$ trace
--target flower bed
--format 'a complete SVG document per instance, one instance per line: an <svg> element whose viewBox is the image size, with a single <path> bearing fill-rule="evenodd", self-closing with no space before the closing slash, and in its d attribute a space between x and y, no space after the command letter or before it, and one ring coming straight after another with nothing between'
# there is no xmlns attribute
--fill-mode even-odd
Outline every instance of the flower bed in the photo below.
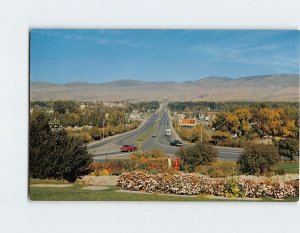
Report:
<svg viewBox="0 0 300 233"><path fill-rule="evenodd" d="M164 173L153 175L138 171L126 172L119 176L117 181L117 185L126 190L139 191L145 191L150 193L155 192L183 195L196 195L203 193L212 194L218 196L234 196L234 192L232 195L227 195L236 190L239 192L239 196L256 197L269 196L275 198L283 198L294 197L297 195L297 191L295 187L288 183L269 183L265 181L257 181L240 178L236 180L221 178L209 178L211 177L191 173L189 174L177 174L173 175ZM231 188L228 190L229 182Z"/></svg>

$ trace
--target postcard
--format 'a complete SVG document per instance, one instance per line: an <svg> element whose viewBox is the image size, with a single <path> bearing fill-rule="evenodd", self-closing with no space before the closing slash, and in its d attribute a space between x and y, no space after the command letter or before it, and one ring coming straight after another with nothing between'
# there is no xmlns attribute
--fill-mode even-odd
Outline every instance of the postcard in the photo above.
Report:
<svg viewBox="0 0 300 233"><path fill-rule="evenodd" d="M225 201L298 201L299 195L299 49L299 30L238 30L128 29L31 29L30 34L30 97L29 110L29 198L33 201Z"/></svg>

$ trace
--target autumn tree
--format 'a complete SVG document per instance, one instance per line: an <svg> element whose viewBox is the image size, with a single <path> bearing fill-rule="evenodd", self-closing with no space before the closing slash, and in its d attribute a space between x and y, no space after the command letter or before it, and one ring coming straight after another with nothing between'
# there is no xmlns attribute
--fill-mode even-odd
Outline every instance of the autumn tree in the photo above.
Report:
<svg viewBox="0 0 300 233"><path fill-rule="evenodd" d="M234 114L238 117L239 123L239 129L242 133L243 134L247 134L251 131L251 127L250 122L252 119L252 115L249 109L247 108L240 108L236 110L235 109Z"/></svg>
<svg viewBox="0 0 300 233"><path fill-rule="evenodd" d="M121 124L124 124L125 122L126 113L121 111L113 111L109 114L108 121L111 126L117 126Z"/></svg>
<svg viewBox="0 0 300 233"><path fill-rule="evenodd" d="M257 133L261 136L272 135L278 135L280 134L280 130L282 126L283 122L282 122L279 110L271 108L259 108L254 114L253 120L255 123L255 129Z"/></svg>
<svg viewBox="0 0 300 233"><path fill-rule="evenodd" d="M197 141L203 142L207 142L209 141L209 137L207 132L203 125L201 124L194 126L191 130L189 137L189 141L192 142L199 142Z"/></svg>
<svg viewBox="0 0 300 233"><path fill-rule="evenodd" d="M289 108L284 108L286 109L280 109L280 116L283 123L282 122L282 126L280 130L280 134L284 136L292 137L297 138L298 136L298 129L297 125L298 117L299 112L298 112L293 109Z"/></svg>
<svg viewBox="0 0 300 233"><path fill-rule="evenodd" d="M232 133L236 133L239 128L240 124L238 116L233 113L229 112L223 112L219 113L213 123L213 127L217 130L223 131L228 131Z"/></svg>
<svg viewBox="0 0 300 233"><path fill-rule="evenodd" d="M79 120L80 118L79 114L75 113L66 113L60 116L59 117L61 124L66 127L66 126L70 126L73 127L79 124Z"/></svg>

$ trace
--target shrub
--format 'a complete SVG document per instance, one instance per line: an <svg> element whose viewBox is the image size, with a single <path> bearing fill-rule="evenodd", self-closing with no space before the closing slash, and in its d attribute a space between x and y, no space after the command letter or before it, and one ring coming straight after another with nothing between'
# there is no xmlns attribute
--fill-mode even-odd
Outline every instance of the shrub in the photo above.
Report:
<svg viewBox="0 0 300 233"><path fill-rule="evenodd" d="M127 172L118 177L117 186L119 186L123 189L135 191L145 191L150 193L154 192L167 193L182 195L197 195L201 193L212 194L217 196L234 197L258 197L267 196L277 198L283 198L296 197L299 192L299 184L296 182L291 182L271 183L268 181L260 181L241 178L227 180L223 178L212 178L196 174L177 174L173 175L164 173L153 175L137 171L128 173Z"/></svg>
<svg viewBox="0 0 300 233"><path fill-rule="evenodd" d="M244 179L239 179L238 182L239 185L247 197L259 198L260 197L267 196L275 198L283 198L294 197L298 196L297 192L298 192L296 188L288 182L275 183L271 183L268 181L263 181Z"/></svg>
<svg viewBox="0 0 300 233"><path fill-rule="evenodd" d="M134 170L139 170L146 171L150 172L152 170L156 170L159 172L166 172L170 170L171 173L172 171L168 167L168 158L164 152L159 150L152 150L148 151L143 151L136 153L132 154L131 159L131 160L134 164ZM174 160L173 163L174 165Z"/></svg>
<svg viewBox="0 0 300 233"><path fill-rule="evenodd" d="M232 179L228 180L227 181L225 187L224 196L228 198L235 198L240 197L240 198L244 196L245 195L242 189L236 180Z"/></svg>
<svg viewBox="0 0 300 233"><path fill-rule="evenodd" d="M164 173L163 174L151 175L146 173L134 171L136 172L124 173L119 177L116 184L124 189L136 191L143 190L150 193L155 191L163 193L170 193L184 195L197 195L201 193L206 193L213 194L219 196L224 195L224 185L227 180L220 178L214 179L199 175L195 174L177 174L173 175Z"/></svg>
<svg viewBox="0 0 300 233"><path fill-rule="evenodd" d="M70 182L74 182L78 178L89 173L88 167L92 160L91 155L87 150L86 146L80 138L71 136L69 135L63 130L56 132L52 132L49 127L47 120L42 113L30 119L29 134L29 174L31 178L52 179L64 179Z"/></svg>
<svg viewBox="0 0 300 233"><path fill-rule="evenodd" d="M153 158L165 158L166 156L165 152L164 152L160 150L148 150L150 151L145 151L135 152L132 154L131 159L135 159L148 158L148 159Z"/></svg>
<svg viewBox="0 0 300 233"><path fill-rule="evenodd" d="M217 151L210 145L206 143L199 143L199 142L194 145L190 147L183 147L176 153L179 155L182 160L184 167L186 167L188 171L195 171L195 168L200 165L204 165L209 164L215 160L217 156Z"/></svg>
<svg viewBox="0 0 300 233"><path fill-rule="evenodd" d="M66 131L69 135L74 136L79 138L85 143L87 143L91 141L92 139L92 138L88 132L84 130L78 130L70 129L66 129Z"/></svg>
<svg viewBox="0 0 300 233"><path fill-rule="evenodd" d="M89 133L93 140L100 140L102 136L102 133L98 127L94 127L90 129L89 132Z"/></svg>
<svg viewBox="0 0 300 233"><path fill-rule="evenodd" d="M225 141L231 139L231 134L228 132L227 131L225 132L217 130L217 131L214 132L211 137L212 139L214 144L218 144L217 143Z"/></svg>
<svg viewBox="0 0 300 233"><path fill-rule="evenodd" d="M93 175L97 176L104 168L112 175L119 175L124 172L129 172L137 170L142 171L148 172L154 174L163 172L172 173L176 173L176 170L173 168L168 168L168 158L163 152L159 151L143 151L141 152L132 154L130 159L126 160L116 160L118 159L109 160L104 163L99 163L95 162L91 164L89 168L93 172L89 175ZM173 165L174 163L174 159L170 159L173 160Z"/></svg>
<svg viewBox="0 0 300 233"><path fill-rule="evenodd" d="M109 176L110 174L110 172L108 170L104 169L100 171L99 174L101 176Z"/></svg>
<svg viewBox="0 0 300 233"><path fill-rule="evenodd" d="M251 174L264 174L271 171L271 167L277 162L279 161L280 157L278 151L276 147L272 145L258 144L254 144L254 143L246 146L244 151L242 153L239 160L238 161L239 167L240 165L240 170L242 173Z"/></svg>
<svg viewBox="0 0 300 233"><path fill-rule="evenodd" d="M209 165L203 165L196 167L196 169L195 170L201 174L210 176L211 177L222 177L233 176L238 174L238 170L237 165L235 162L229 161L218 160Z"/></svg>
<svg viewBox="0 0 300 233"><path fill-rule="evenodd" d="M101 176L104 170L108 172L109 175L119 175L124 172L127 171L132 171L134 168L134 166L130 166L130 162L131 163L133 162L129 160L110 160L104 163L99 163L95 162L90 165L90 167L89 167L92 172L91 171L90 175L95 176Z"/></svg>
<svg viewBox="0 0 300 233"><path fill-rule="evenodd" d="M299 179L297 180L293 180L285 183L288 185L291 185L295 190L295 195L298 196L299 196Z"/></svg>
<svg viewBox="0 0 300 233"><path fill-rule="evenodd" d="M280 155L285 157L291 160L293 160L296 158L294 157L299 157L299 141L296 139L289 138L287 139L283 139L279 140L277 144L278 150Z"/></svg>

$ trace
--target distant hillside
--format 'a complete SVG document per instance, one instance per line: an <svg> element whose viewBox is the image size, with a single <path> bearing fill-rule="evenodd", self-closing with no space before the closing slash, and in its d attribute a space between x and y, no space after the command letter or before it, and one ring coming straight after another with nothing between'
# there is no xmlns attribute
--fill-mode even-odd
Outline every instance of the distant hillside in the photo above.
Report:
<svg viewBox="0 0 300 233"><path fill-rule="evenodd" d="M195 101L225 101L234 100L239 101L243 100L254 101L299 101L299 75L266 75L260 76L244 77L233 79L226 77L207 77L196 81L176 82L148 82L133 80L120 80L101 84L81 83L56 84L41 82L30 82L30 100L46 100L67 99L92 101L95 100L112 101L123 100L158 100L167 97L169 100L184 101L190 100Z"/></svg>

